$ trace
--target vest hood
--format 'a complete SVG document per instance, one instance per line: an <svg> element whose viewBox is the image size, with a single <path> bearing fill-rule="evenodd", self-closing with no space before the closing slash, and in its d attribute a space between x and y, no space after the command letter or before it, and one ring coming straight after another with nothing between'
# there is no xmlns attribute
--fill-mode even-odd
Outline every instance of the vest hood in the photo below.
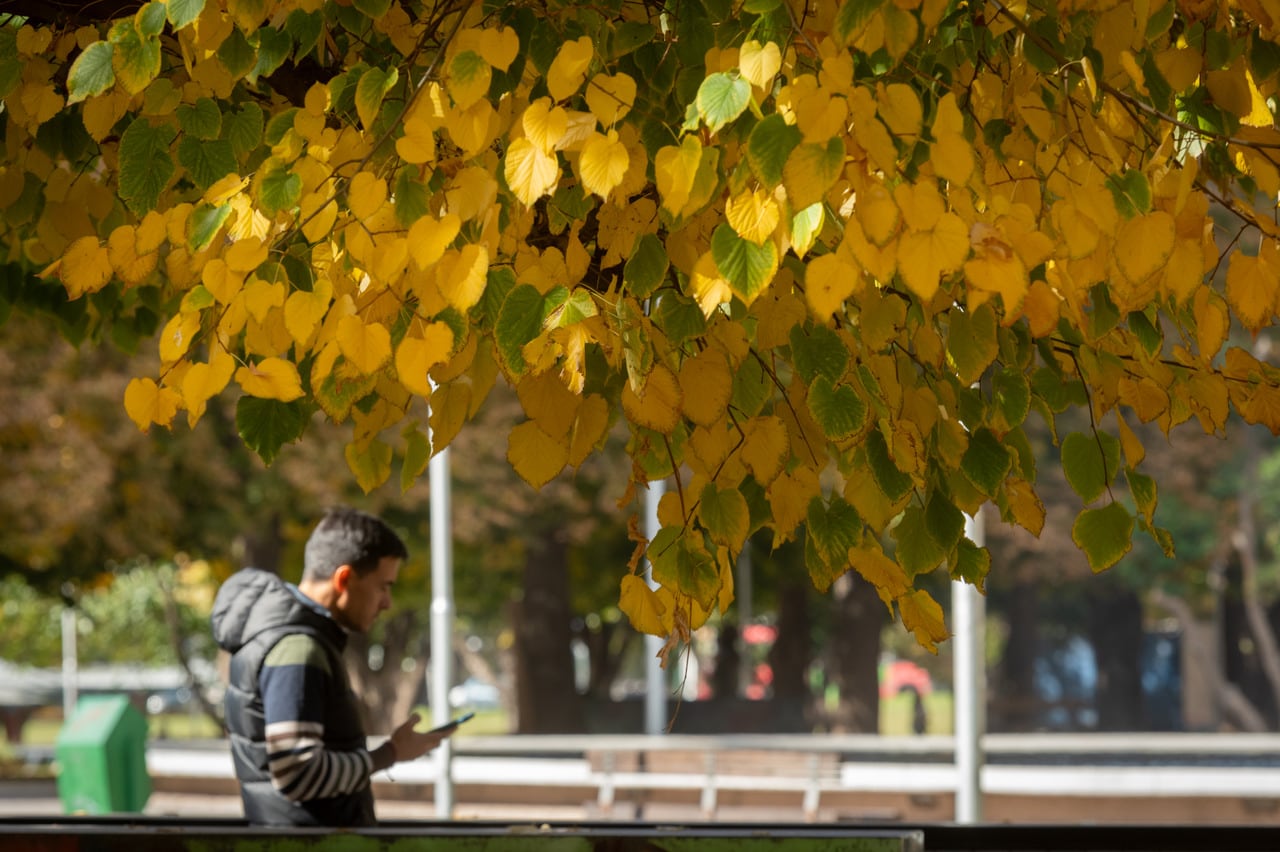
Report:
<svg viewBox="0 0 1280 852"><path fill-rule="evenodd" d="M289 625L306 625L323 633L341 649L345 643L345 633L333 620L305 603L299 594L276 574L256 568L246 568L236 573L223 584L216 596L211 616L212 633L219 647L233 654L263 631Z"/></svg>

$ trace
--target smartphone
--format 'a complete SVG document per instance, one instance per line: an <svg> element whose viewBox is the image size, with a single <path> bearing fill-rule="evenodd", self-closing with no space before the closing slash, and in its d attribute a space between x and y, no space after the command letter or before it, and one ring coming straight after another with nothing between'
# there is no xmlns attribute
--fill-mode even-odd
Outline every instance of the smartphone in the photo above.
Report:
<svg viewBox="0 0 1280 852"><path fill-rule="evenodd" d="M427 733L436 733L450 731L454 729L463 723L473 718L475 712L468 712L442 725L428 731Z"/></svg>

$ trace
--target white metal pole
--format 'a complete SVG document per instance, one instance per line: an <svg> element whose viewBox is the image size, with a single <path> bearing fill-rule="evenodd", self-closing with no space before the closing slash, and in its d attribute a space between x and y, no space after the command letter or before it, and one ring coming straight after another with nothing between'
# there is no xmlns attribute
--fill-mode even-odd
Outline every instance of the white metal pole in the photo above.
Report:
<svg viewBox="0 0 1280 852"><path fill-rule="evenodd" d="M74 711L78 698L77 616L73 606L64 606L61 613L62 663L62 682L64 721L70 719Z"/></svg>
<svg viewBox="0 0 1280 852"><path fill-rule="evenodd" d="M667 714L667 690L665 674L658 656L665 642L662 637L646 635L645 640L647 663L646 674L645 733L651 735L661 734L665 731ZM645 504L645 534L651 541L660 530L658 515L658 505L666 489L665 479L648 483ZM645 568L645 579L652 589L659 585L652 579L652 566L646 559Z"/></svg>
<svg viewBox="0 0 1280 852"><path fill-rule="evenodd" d="M450 462L449 451L447 447L430 458L428 473L429 481L432 594L430 631L431 635L430 700L434 725L446 724L451 714L448 694L452 684L452 638L454 630L455 608L453 588ZM452 819L454 811L454 792L451 772L452 762L452 742L447 737L436 750L438 774L434 787L435 811L436 818Z"/></svg>
<svg viewBox="0 0 1280 852"><path fill-rule="evenodd" d="M955 822L962 824L979 823L983 818L981 771L984 760L982 740L985 729L985 600L976 587L962 581L952 581L952 607L955 633L953 665L954 683L954 721L955 761L957 777L955 805ZM966 519L966 536L981 547L985 539L981 509Z"/></svg>

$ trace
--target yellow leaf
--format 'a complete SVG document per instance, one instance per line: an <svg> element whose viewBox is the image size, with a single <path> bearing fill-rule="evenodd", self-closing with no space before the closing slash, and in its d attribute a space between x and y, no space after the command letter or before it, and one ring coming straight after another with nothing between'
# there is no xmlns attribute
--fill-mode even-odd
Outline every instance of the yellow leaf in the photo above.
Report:
<svg viewBox="0 0 1280 852"><path fill-rule="evenodd" d="M689 280L689 289L705 316L710 316L720 306L733 298L733 289L728 282L721 277L716 261L711 252L704 252L694 266L694 271Z"/></svg>
<svg viewBox="0 0 1280 852"><path fill-rule="evenodd" d="M439 261L458 234L461 226L461 221L458 215L451 212L439 219L429 214L418 219L409 229L408 240L410 254L419 269L426 270Z"/></svg>
<svg viewBox="0 0 1280 852"><path fill-rule="evenodd" d="M433 453L448 446L457 435L471 410L472 402L471 385L462 383L440 384L432 394L429 402L430 414L429 421Z"/></svg>
<svg viewBox="0 0 1280 852"><path fill-rule="evenodd" d="M441 293L449 304L465 313L478 303L483 294L486 285L489 265L489 256L486 248L479 244L467 244L457 253L456 258L452 255L446 262L452 260L447 271L443 269L437 283Z"/></svg>
<svg viewBox="0 0 1280 852"><path fill-rule="evenodd" d="M893 196L883 184L875 182L859 192L856 200L855 213L866 239L876 246L884 248L897 233L901 220L901 212Z"/></svg>
<svg viewBox="0 0 1280 852"><path fill-rule="evenodd" d="M965 277L970 286L980 291L1000 294L1003 300L1007 317L1013 317L1029 286L1029 277L1024 265L1012 247L996 229L984 223L977 223L970 231L970 240L975 256L964 264Z"/></svg>
<svg viewBox="0 0 1280 852"><path fill-rule="evenodd" d="M390 446L381 441L373 440L364 445L355 442L345 445L344 455L349 466L363 492L368 494L386 482L391 472L392 450Z"/></svg>
<svg viewBox="0 0 1280 852"><path fill-rule="evenodd" d="M1226 279L1226 297L1238 319L1247 330L1256 331L1266 325L1274 314L1280 289L1280 271L1271 266L1262 256L1248 256L1238 251L1231 254Z"/></svg>
<svg viewBox="0 0 1280 852"><path fill-rule="evenodd" d="M877 543L872 542L851 548L848 554L851 565L865 580L874 585L881 600L888 604L906 595L909 590L909 581L901 565L886 556Z"/></svg>
<svg viewBox="0 0 1280 852"><path fill-rule="evenodd" d="M834 137L829 144L802 144L796 147L788 158L784 168L784 184L793 207L799 209L823 201L827 192L835 183L844 167L845 151L842 137Z"/></svg>
<svg viewBox="0 0 1280 852"><path fill-rule="evenodd" d="M523 114L521 120L525 135L540 150L549 154L556 149L568 131L568 113L561 107L557 106L553 108L548 98L540 98L529 105Z"/></svg>
<svg viewBox="0 0 1280 852"><path fill-rule="evenodd" d="M673 215L678 215L688 202L702 157L702 146L700 141L694 134L685 137L680 146L665 146L659 150L654 159L655 176L663 208Z"/></svg>
<svg viewBox="0 0 1280 852"><path fill-rule="evenodd" d="M162 331L159 340L159 352L162 362L167 364L175 362L185 355L201 326L201 317L199 313L183 311L171 318Z"/></svg>
<svg viewBox="0 0 1280 852"><path fill-rule="evenodd" d="M491 66L506 71L510 65L519 54L520 48L520 42L517 32L511 27L485 29L481 31L476 48L481 55Z"/></svg>
<svg viewBox="0 0 1280 852"><path fill-rule="evenodd" d="M681 395L677 379L668 368L661 364L656 364L647 375L644 386L640 393L636 393L629 382L624 385L622 393L622 405L627 416L633 423L666 434L672 433L680 422L681 408Z"/></svg>
<svg viewBox="0 0 1280 852"><path fill-rule="evenodd" d="M730 198L727 203L725 213L726 220L741 237L754 243L760 245L774 233L780 220L780 212L777 203L762 188L754 191L745 191L738 195Z"/></svg>
<svg viewBox="0 0 1280 852"><path fill-rule="evenodd" d="M547 72L545 78L549 92L553 100L558 101L564 100L574 93L581 85L594 54L594 43L590 37L583 36L574 41L564 43Z"/></svg>
<svg viewBox="0 0 1280 852"><path fill-rule="evenodd" d="M893 134L907 141L914 141L919 135L923 122L923 110L919 98L912 87L903 83L894 83L887 86L880 86L877 95L878 113Z"/></svg>
<svg viewBox="0 0 1280 852"><path fill-rule="evenodd" d="M316 192L306 196L301 200L299 218L304 237L311 243L319 242L329 236L333 229L338 213L338 204L323 192Z"/></svg>
<svg viewBox="0 0 1280 852"><path fill-rule="evenodd" d="M1061 314L1061 299L1045 281L1037 280L1030 283L1023 305L1023 311L1029 322L1029 329L1033 337L1038 338L1046 337L1054 332Z"/></svg>
<svg viewBox="0 0 1280 852"><path fill-rule="evenodd" d="M775 546L792 538L795 530L806 517L808 507L813 497L820 493L821 488L817 475L811 468L801 466L793 472L780 474L768 487L766 492L773 518L772 526L776 533Z"/></svg>
<svg viewBox="0 0 1280 852"><path fill-rule="evenodd" d="M727 360L718 349L711 347L686 360L681 367L678 378L685 416L696 424L706 426L718 421L724 417L732 394L733 375Z"/></svg>
<svg viewBox="0 0 1280 852"><path fill-rule="evenodd" d="M481 98L466 109L450 108L445 126L454 141L467 158L473 156L490 145L498 130L498 115L487 99Z"/></svg>
<svg viewBox="0 0 1280 852"><path fill-rule="evenodd" d="M742 459L761 486L768 488L782 471L790 455L790 441L785 423L778 416L769 415L754 418L744 427L745 435L742 450Z"/></svg>
<svg viewBox="0 0 1280 852"><path fill-rule="evenodd" d="M235 360L223 349L218 347L208 363L193 363L182 379L182 395L183 403L188 412L188 423L193 426L200 418L206 409L208 400L225 390L235 370Z"/></svg>
<svg viewBox="0 0 1280 852"><path fill-rule="evenodd" d="M108 249L100 245L99 240L92 236L85 236L74 241L65 252L59 266L60 275L69 295L72 299L101 290L111 280L112 272Z"/></svg>
<svg viewBox="0 0 1280 852"><path fill-rule="evenodd" d="M627 615L633 628L642 633L657 636L665 636L673 630L673 616L657 593L650 589L644 579L634 574L627 574L622 577L619 604L620 610Z"/></svg>
<svg viewBox="0 0 1280 852"><path fill-rule="evenodd" d="M350 363L364 375L369 375L380 369L392 355L389 329L379 323L366 323L357 315L348 315L341 319L338 326L337 339L342 354Z"/></svg>
<svg viewBox="0 0 1280 852"><path fill-rule="evenodd" d="M547 484L563 470L568 460L568 448L562 441L546 434L535 421L530 420L517 425L511 430L507 455L508 461L519 475L536 490Z"/></svg>
<svg viewBox="0 0 1280 852"><path fill-rule="evenodd" d="M1208 360L1213 359L1225 342L1230 328L1230 317L1226 306L1221 297L1206 288L1200 288L1193 297L1193 313L1196 323L1196 335L1200 358Z"/></svg>
<svg viewBox="0 0 1280 852"><path fill-rule="evenodd" d="M806 301L813 316L824 322L840 309L844 303L861 285L861 274L836 251L812 258L806 267L804 292Z"/></svg>
<svg viewBox="0 0 1280 852"><path fill-rule="evenodd" d="M328 278L318 278L310 292L298 290L290 294L284 305L284 315L285 325L290 335L299 346L304 346L311 338L317 326L328 310L332 295L332 284Z"/></svg>
<svg viewBox="0 0 1280 852"><path fill-rule="evenodd" d="M1170 405L1170 398L1165 388L1148 376L1136 381L1126 376L1119 382L1119 399L1131 407L1143 423L1148 423L1168 412Z"/></svg>
<svg viewBox="0 0 1280 852"><path fill-rule="evenodd" d="M685 460L695 475L709 480L715 478L740 439L736 433L730 433L726 421L721 420L708 426L698 426L691 433L685 455ZM679 511L677 506L674 515L673 523L679 523ZM667 496L676 496L669 492Z"/></svg>
<svg viewBox="0 0 1280 852"><path fill-rule="evenodd" d="M449 92L458 108L464 109L472 105L487 94L492 80L492 70L488 62L478 53L472 50L460 50L448 59L446 65L446 81Z"/></svg>
<svg viewBox="0 0 1280 852"><path fill-rule="evenodd" d="M1172 216L1161 209L1144 215L1135 217L1121 224L1116 240L1116 261L1121 272L1130 283L1140 284L1164 267L1172 254L1176 238L1176 224Z"/></svg>
<svg viewBox="0 0 1280 852"><path fill-rule="evenodd" d="M176 414L181 399L177 392L170 388L160 388L151 378L134 378L127 385L124 396L125 411L142 432L147 432L152 424L168 427Z"/></svg>
<svg viewBox="0 0 1280 852"><path fill-rule="evenodd" d="M565 440L574 424L582 398L570 392L552 371L546 373L527 375L522 378L516 388L523 409L547 436L557 440Z"/></svg>
<svg viewBox="0 0 1280 852"><path fill-rule="evenodd" d="M539 197L553 193L560 176L560 168L556 156L547 154L526 137L514 141L508 149L505 160L504 173L508 185L523 204L530 207Z"/></svg>
<svg viewBox="0 0 1280 852"><path fill-rule="evenodd" d="M608 431L610 416L610 411L607 399L597 394L588 394L583 399L571 433L568 463L576 467L582 464L593 451L598 448Z"/></svg>
<svg viewBox="0 0 1280 852"><path fill-rule="evenodd" d="M975 157L971 144L959 133L945 133L937 136L931 146L930 161L937 175L953 184L962 185L967 183L975 165Z"/></svg>
<svg viewBox="0 0 1280 852"><path fill-rule="evenodd" d="M395 352L395 367L400 383L411 392L423 397L430 397L433 389L428 374L433 367L445 361L452 352L454 337L451 327L441 322L433 322L424 329L421 337L408 334L402 339Z"/></svg>
<svg viewBox="0 0 1280 852"><path fill-rule="evenodd" d="M348 192L348 204L354 218L358 220L368 220L374 216L387 199L388 191L385 181L367 170L358 173L351 181Z"/></svg>
<svg viewBox="0 0 1280 852"><path fill-rule="evenodd" d="M968 228L956 214L948 212L939 219L935 227L925 232L912 231L902 235L899 240L898 271L910 289L923 301L928 302L937 291L942 276L952 273L963 263L970 250ZM1005 302L1011 308L1019 302Z"/></svg>
<svg viewBox="0 0 1280 852"><path fill-rule="evenodd" d="M423 117L416 117L405 122L404 129L404 135L396 141L396 150L401 159L408 163L415 164L429 163L436 158L436 149L434 131L429 121Z"/></svg>
<svg viewBox="0 0 1280 852"><path fill-rule="evenodd" d="M1250 70L1246 67L1246 81L1250 96L1251 109L1249 113L1241 118L1242 124L1255 127L1268 128L1273 128L1275 124L1275 118L1268 103L1267 97L1262 94L1257 85Z"/></svg>
<svg viewBox="0 0 1280 852"><path fill-rule="evenodd" d="M915 590L898 598L898 605L903 624L913 634L920 645L936 655L938 642L945 641L949 636L941 607L925 590Z"/></svg>
<svg viewBox="0 0 1280 852"><path fill-rule="evenodd" d="M257 363L240 367L235 374L235 379L244 391L251 396L288 402L301 397L303 393L299 376L295 364L284 359L272 357L264 359Z"/></svg>
<svg viewBox="0 0 1280 852"><path fill-rule="evenodd" d="M259 239L255 237L248 237L232 244L225 253L224 258L227 269L232 272L246 273L255 269L267 260L268 254L268 247Z"/></svg>
<svg viewBox="0 0 1280 852"><path fill-rule="evenodd" d="M743 76L756 88L767 89L775 76L781 68L781 53L777 44L771 41L762 45L756 40L747 40L740 49L739 58L739 68Z"/></svg>
<svg viewBox="0 0 1280 852"><path fill-rule="evenodd" d="M1123 416L1117 411L1118 431L1127 466L1136 469L1142 462L1145 457L1145 448L1136 434L1128 424Z"/></svg>
<svg viewBox="0 0 1280 852"><path fill-rule="evenodd" d="M1003 487L1009 510L1017 524L1038 537L1043 530L1046 512L1043 503L1029 482L1020 479L1005 482Z"/></svg>
<svg viewBox="0 0 1280 852"><path fill-rule="evenodd" d="M625 145L620 142L616 131L610 130L607 136L596 133L585 143L580 155L579 164L583 186L588 191L605 198L622 182L629 165L629 155Z"/></svg>
<svg viewBox="0 0 1280 852"><path fill-rule="evenodd" d="M625 73L620 73L615 75L597 74L588 84L585 95L588 107L603 128L610 128L630 111L634 105L636 97L636 84L634 79Z"/></svg>

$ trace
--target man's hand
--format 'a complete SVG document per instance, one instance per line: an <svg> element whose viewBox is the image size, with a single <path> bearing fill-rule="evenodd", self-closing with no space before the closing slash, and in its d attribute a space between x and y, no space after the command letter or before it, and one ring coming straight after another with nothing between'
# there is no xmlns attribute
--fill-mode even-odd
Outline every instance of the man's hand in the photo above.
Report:
<svg viewBox="0 0 1280 852"><path fill-rule="evenodd" d="M396 762L415 759L431 751L456 730L457 726L429 732L418 732L415 728L422 722L419 713L415 713L392 733L389 741L394 751L394 758Z"/></svg>

